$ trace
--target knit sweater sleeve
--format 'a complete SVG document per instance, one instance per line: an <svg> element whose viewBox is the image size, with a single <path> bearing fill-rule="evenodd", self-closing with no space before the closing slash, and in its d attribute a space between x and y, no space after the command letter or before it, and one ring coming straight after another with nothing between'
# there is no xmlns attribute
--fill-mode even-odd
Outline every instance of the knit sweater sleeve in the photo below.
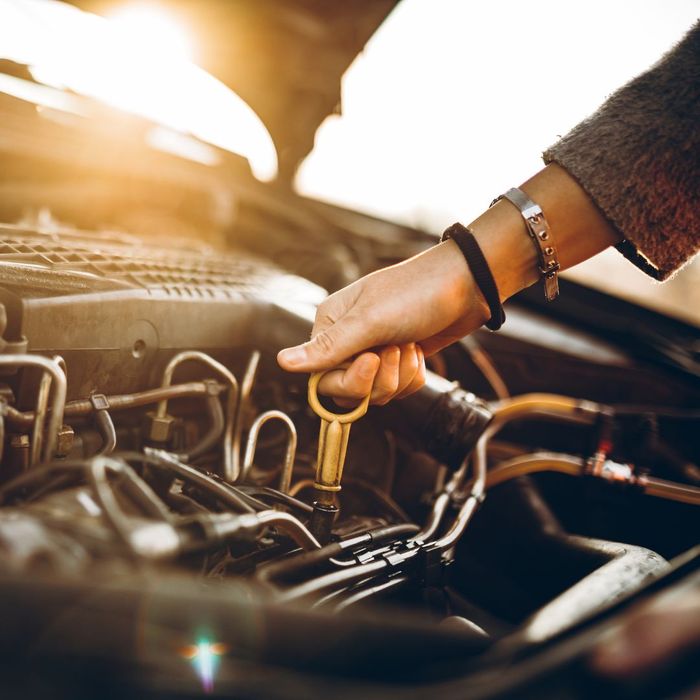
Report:
<svg viewBox="0 0 700 700"><path fill-rule="evenodd" d="M682 40L652 68L617 91L595 112L544 153L545 163L555 162L562 166L577 180L624 239L617 249L648 274L660 280L666 279L692 257L700 248L700 21Z"/></svg>

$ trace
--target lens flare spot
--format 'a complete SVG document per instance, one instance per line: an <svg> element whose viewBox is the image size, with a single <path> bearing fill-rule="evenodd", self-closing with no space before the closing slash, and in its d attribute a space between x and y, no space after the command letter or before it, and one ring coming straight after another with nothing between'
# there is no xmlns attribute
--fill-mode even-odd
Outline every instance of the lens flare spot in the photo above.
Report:
<svg viewBox="0 0 700 700"><path fill-rule="evenodd" d="M228 649L227 645L219 643L213 643L207 640L199 640L195 645L191 645L180 650L180 655L185 658L191 661L200 680L204 691L208 693L212 691L214 686L214 680L219 664L219 657L226 653Z"/></svg>

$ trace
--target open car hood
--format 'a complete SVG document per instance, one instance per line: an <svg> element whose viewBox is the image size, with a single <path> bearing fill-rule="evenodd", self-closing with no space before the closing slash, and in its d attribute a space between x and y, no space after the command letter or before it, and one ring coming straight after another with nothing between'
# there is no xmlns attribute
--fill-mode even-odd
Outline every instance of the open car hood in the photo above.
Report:
<svg viewBox="0 0 700 700"><path fill-rule="evenodd" d="M350 3L328 2L321 0L273 0L263 3L246 0L204 0L194 3L183 0L164 0L158 4L189 29L197 45L197 63L229 86L255 110L267 126L275 142L279 159L279 178L290 181L298 164L312 149L316 130L326 116L339 108L341 76L399 0L354 0ZM72 4L99 15L128 4L128 0L75 0Z"/></svg>

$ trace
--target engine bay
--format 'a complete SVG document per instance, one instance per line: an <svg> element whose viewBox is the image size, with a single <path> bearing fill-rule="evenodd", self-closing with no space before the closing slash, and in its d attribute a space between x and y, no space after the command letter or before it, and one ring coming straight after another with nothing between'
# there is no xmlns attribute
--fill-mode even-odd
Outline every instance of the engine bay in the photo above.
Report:
<svg viewBox="0 0 700 700"><path fill-rule="evenodd" d="M450 684L470 676L470 695L451 685L455 697L496 697L508 682L493 670L534 649L539 649L678 571L679 559L696 560L700 497L698 383L652 358L632 357L624 348L556 320L544 321L528 306L512 311L510 335L478 333L432 359L427 385L412 397L370 410L354 424L332 496L320 489L319 417L309 405L308 376L286 375L274 363L277 350L307 338L324 289L247 251L154 245L129 235L4 226L0 250L0 426L0 571L5 627L0 637L19 678L26 650L70 686L71 664L93 660L88 696L109 684L192 698L199 692L271 697L298 697L298 673L321 689L344 678L337 696L379 693L386 698L407 682ZM318 518L319 501L333 506L332 515Z"/></svg>

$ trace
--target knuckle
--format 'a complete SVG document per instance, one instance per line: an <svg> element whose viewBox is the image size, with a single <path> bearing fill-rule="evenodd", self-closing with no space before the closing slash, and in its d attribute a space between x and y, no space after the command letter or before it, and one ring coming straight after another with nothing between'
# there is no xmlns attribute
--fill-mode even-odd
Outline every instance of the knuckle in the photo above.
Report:
<svg viewBox="0 0 700 700"><path fill-rule="evenodd" d="M316 308L316 321L325 320L331 321L331 306L328 302L328 299L324 299Z"/></svg>
<svg viewBox="0 0 700 700"><path fill-rule="evenodd" d="M314 341L321 353L325 355L329 355L333 353L335 349L335 343L333 337L328 332L324 331L315 336Z"/></svg>
<svg viewBox="0 0 700 700"><path fill-rule="evenodd" d="M317 321L327 314L327 310L328 302L327 297L317 306L315 314L315 320Z"/></svg>

